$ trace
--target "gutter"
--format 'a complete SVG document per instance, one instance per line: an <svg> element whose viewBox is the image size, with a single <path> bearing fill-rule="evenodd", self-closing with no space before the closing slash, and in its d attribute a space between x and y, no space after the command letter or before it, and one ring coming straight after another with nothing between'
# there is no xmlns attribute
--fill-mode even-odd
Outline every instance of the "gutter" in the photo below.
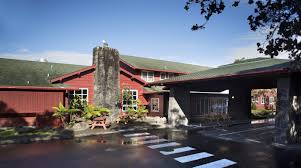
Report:
<svg viewBox="0 0 301 168"><path fill-rule="evenodd" d="M202 81L206 81L220 79L228 78L239 77L243 77L253 75L263 74L278 73L288 73L289 71L289 69L273 69L275 70L260 71L248 73L240 74L228 74L214 77L204 78L191 79L185 80L179 80L169 81L163 82L165 81L149 83L148 84L147 86L154 86L170 84L176 84L189 82Z"/></svg>

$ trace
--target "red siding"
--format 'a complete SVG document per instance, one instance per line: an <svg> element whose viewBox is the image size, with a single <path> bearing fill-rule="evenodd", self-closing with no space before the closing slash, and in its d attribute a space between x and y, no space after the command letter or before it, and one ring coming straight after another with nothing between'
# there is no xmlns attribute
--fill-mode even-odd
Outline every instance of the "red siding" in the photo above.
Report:
<svg viewBox="0 0 301 168"><path fill-rule="evenodd" d="M94 70L89 70L91 71L88 71L79 75L74 76L63 80L62 83L67 84L68 86L80 88L88 88L88 102L89 104L93 104L94 102Z"/></svg>
<svg viewBox="0 0 301 168"><path fill-rule="evenodd" d="M133 90L138 90L138 96L139 100L141 100L143 104L147 105L147 102L143 95L143 85L135 80L133 78L133 80L128 76L125 74L121 72L120 75L120 89L121 91L126 87L128 87ZM121 93L123 92L119 92Z"/></svg>
<svg viewBox="0 0 301 168"><path fill-rule="evenodd" d="M53 111L53 107L58 105L60 102L64 103L65 91L48 91L26 90L0 90L0 126L14 126L29 125L46 126L43 124L47 123L52 126L58 124L53 122L54 118L50 117L46 117L47 121L46 121L45 116L51 115ZM43 119L43 123L39 122Z"/></svg>
<svg viewBox="0 0 301 168"><path fill-rule="evenodd" d="M148 115L151 116L158 116L163 117L164 107L164 95L154 94L150 95L150 96L148 100L149 102L149 108L150 110ZM159 98L159 112L157 112L151 111L151 98Z"/></svg>

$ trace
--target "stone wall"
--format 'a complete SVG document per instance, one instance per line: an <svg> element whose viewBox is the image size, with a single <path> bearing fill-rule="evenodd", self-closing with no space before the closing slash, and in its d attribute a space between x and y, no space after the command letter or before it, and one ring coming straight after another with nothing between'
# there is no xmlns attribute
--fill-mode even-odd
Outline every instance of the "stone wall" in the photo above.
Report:
<svg viewBox="0 0 301 168"><path fill-rule="evenodd" d="M119 100L120 84L119 80L120 76L119 53L116 49L114 49L107 47L95 47L93 50L93 63L96 67L95 73L94 75L95 79L94 84L94 104L97 106L105 107L110 109L112 113L112 118L118 117L119 109L119 104L120 98Z"/></svg>

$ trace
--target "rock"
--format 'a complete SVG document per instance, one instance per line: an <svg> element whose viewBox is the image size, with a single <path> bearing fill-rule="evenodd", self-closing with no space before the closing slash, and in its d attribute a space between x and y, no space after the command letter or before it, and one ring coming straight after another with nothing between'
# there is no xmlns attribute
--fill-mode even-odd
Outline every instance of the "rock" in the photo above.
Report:
<svg viewBox="0 0 301 168"><path fill-rule="evenodd" d="M81 122L74 124L72 127L73 131L78 131L85 130L89 128L89 124L86 122Z"/></svg>

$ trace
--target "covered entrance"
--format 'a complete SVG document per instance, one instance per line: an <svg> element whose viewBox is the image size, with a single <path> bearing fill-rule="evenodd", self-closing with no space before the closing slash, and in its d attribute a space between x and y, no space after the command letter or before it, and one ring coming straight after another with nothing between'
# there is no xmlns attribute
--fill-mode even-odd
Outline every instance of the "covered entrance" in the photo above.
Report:
<svg viewBox="0 0 301 168"><path fill-rule="evenodd" d="M228 101L228 107L227 111L233 121L238 121L251 122L251 89L262 89L277 88L277 108L275 122L275 133L274 140L279 143L292 143L299 142L299 132L298 127L300 126L299 115L299 106L291 108L294 104L299 104L301 93L300 89L297 86L301 84L300 80L301 76L300 72L292 71L291 64L288 60L263 58L261 59L251 59L238 63L226 65L192 74L185 75L166 80L161 81L151 84L154 85L164 85L170 89L169 99L168 122L174 126L183 124L186 125L192 119L196 112L195 107L192 106L191 91L206 92L220 92L225 90L229 90Z"/></svg>

